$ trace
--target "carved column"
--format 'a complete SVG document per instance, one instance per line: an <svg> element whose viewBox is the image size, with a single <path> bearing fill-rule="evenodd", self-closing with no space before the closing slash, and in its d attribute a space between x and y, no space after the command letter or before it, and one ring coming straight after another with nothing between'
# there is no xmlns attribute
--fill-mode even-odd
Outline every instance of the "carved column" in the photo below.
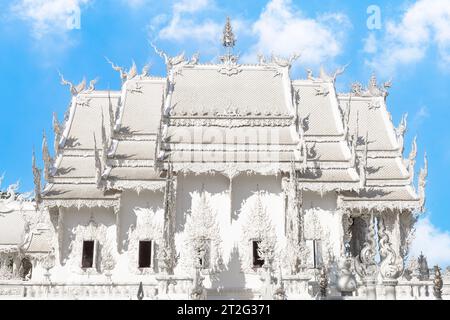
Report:
<svg viewBox="0 0 450 320"><path fill-rule="evenodd" d="M64 219L63 221L64 215L64 209L58 208L58 213L59 211L58 218L58 222L57 231L59 250L58 252L59 256L59 261L61 265L62 265L64 258Z"/></svg>
<svg viewBox="0 0 450 320"><path fill-rule="evenodd" d="M176 254L175 241L175 224L176 214L175 210L176 188L176 178L173 174L171 165L169 163L169 168L167 174L165 191L164 202L164 219L163 242L158 257L160 266L162 273L172 273L176 263L175 258Z"/></svg>
<svg viewBox="0 0 450 320"><path fill-rule="evenodd" d="M366 287L366 293L367 299L372 300L376 300L377 296L376 294L377 274L377 264L375 259L376 253L375 230L375 222L374 217L372 213L369 215L363 217L366 225L366 235L364 244L362 249L359 255L355 259L355 267L357 272L362 279Z"/></svg>
<svg viewBox="0 0 450 320"><path fill-rule="evenodd" d="M343 212L342 215L343 240L343 255L344 257L351 256L350 245L350 243L352 239L352 226L354 222L350 212Z"/></svg>
<svg viewBox="0 0 450 320"><path fill-rule="evenodd" d="M383 284L385 288L385 295L386 299L395 300L396 298L395 288L398 282L397 279L400 275L403 270L403 260L401 256L393 249L392 243L386 230L385 220L387 220L383 215L378 218L379 251L381 260L380 265L380 272L383 277ZM398 219L395 220L398 222Z"/></svg>

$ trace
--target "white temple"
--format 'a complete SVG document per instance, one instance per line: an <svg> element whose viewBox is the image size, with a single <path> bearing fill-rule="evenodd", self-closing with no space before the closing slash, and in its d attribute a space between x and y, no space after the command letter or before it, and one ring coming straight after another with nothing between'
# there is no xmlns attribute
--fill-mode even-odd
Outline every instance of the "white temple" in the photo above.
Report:
<svg viewBox="0 0 450 320"><path fill-rule="evenodd" d="M427 166L415 177L416 142L406 160L403 155L406 115L396 128L386 107L389 83L380 86L373 75L366 87L356 82L349 93L336 93L335 80L345 68L328 75L323 69L317 77L310 70L306 79L292 80L289 70L297 55L288 58L259 56L258 64L241 64L233 52L235 41L231 26L227 20L222 41L226 51L217 64L202 64L197 54L188 60L182 55L171 57L155 48L167 65L167 76L162 78L150 75L148 66L140 74L135 64L127 71L111 63L123 81L119 91L100 91L95 89L95 81L74 85L62 78L63 84L70 86L72 101L62 124L54 114L54 157L50 155L46 136L43 143L43 170L39 169L33 156L35 202L16 196L13 185L0 201L0 298L107 299L135 299L138 294L147 299L315 299L319 297L355 299L435 299L435 292L446 275L436 276L414 258L408 266L408 250L417 217L424 209ZM443 298L450 296L450 286L444 285L440 285Z"/></svg>

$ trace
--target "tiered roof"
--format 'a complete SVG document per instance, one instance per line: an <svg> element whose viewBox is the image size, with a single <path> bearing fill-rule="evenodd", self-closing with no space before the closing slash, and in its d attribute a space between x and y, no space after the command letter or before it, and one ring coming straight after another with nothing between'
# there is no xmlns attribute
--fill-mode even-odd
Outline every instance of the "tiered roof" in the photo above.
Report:
<svg viewBox="0 0 450 320"><path fill-rule="evenodd" d="M96 91L92 83L88 90L83 85L76 87L71 84L72 103L57 145L56 161L45 165L50 173L43 197L46 206L104 206L117 208L122 190L132 189L138 191L164 189L168 170L178 173L219 173L231 178L241 173L270 174L287 174L293 167L300 172L298 179L301 188L320 192L335 191L340 194L339 203L342 208L406 208L419 211L423 206L426 171L421 171L418 196L413 185L415 150L407 161L403 159L403 138L406 127L406 120L397 130L393 125L386 107L387 88L379 88L374 77L366 90L356 84L350 94L337 94L335 88L336 77L343 69L331 76L322 71L317 79L309 71L307 79L295 80L290 79L290 66L297 56L287 59L274 56L268 61L260 55L258 64L242 66L227 44L228 51L219 64L199 64L198 55L187 61L183 55L170 57L161 51L156 50L167 63L167 76L163 78L149 76L146 70L139 75L135 65L127 72L113 64L114 69L120 72L123 83L121 91Z"/></svg>

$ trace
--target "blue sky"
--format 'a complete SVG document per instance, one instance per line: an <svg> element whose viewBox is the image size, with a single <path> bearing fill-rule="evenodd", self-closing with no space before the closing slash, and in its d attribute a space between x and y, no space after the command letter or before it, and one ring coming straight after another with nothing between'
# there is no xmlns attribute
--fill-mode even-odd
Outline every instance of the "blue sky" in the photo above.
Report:
<svg viewBox="0 0 450 320"><path fill-rule="evenodd" d="M289 55L294 52L301 52L302 56L292 70L293 77L303 78L307 67L317 71L322 64L329 72L341 65L351 63L344 75L338 78L337 91L347 91L354 80L366 83L372 72L376 73L380 81L394 79L388 101L394 124L398 124L403 113L409 113L409 124L405 145L405 158L409 152L412 139L417 134L419 148L417 170L421 167L424 150L429 154L429 174L427 190L427 215L418 226L422 247L412 247L417 251L423 247L441 245L431 259L450 264L450 219L448 215L450 208L448 185L450 178L450 47L450 0L422 0L401 2L332 0L310 1L268 0L253 1L181 0L175 1L127 0L0 0L0 85L3 89L0 109L0 173L6 172L2 188L20 179L23 191L32 190L31 155L33 145L40 152L43 128L52 139L51 122L52 112L57 112L61 121L70 99L68 90L60 85L57 70L74 82L99 77L98 89L119 89L120 79L105 61L105 55L117 64L129 67L133 58L140 67L151 62L153 74L164 75L165 66L149 45L150 40L172 55L185 51L188 56L199 50L202 62L216 60L221 51L220 39L225 17L231 17L238 39L236 50L241 53L241 61L256 61L256 53ZM67 25L80 12L80 28Z"/></svg>

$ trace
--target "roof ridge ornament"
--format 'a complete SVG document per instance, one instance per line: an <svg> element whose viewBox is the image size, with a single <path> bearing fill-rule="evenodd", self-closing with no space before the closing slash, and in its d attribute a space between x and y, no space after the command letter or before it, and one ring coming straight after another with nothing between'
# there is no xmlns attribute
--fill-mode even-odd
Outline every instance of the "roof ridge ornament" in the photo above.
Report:
<svg viewBox="0 0 450 320"><path fill-rule="evenodd" d="M93 93L91 92L95 91L95 85L98 83L99 79L98 77L94 79L89 82L89 86L87 90L86 89L86 93Z"/></svg>
<svg viewBox="0 0 450 320"><path fill-rule="evenodd" d="M355 96L366 97L381 97L385 98L389 94L388 89L392 87L392 79L384 83L382 87L379 86L377 80L375 73L373 73L369 80L368 87L364 89L362 84L358 82L354 82L352 85L352 89L351 93Z"/></svg>
<svg viewBox="0 0 450 320"><path fill-rule="evenodd" d="M150 41L150 45L159 56L164 60L168 71L172 69L182 63L186 63L185 57L185 53L184 51L180 54L176 56L172 57L171 57L166 53L162 50L159 50L156 46L156 45L151 42Z"/></svg>
<svg viewBox="0 0 450 320"><path fill-rule="evenodd" d="M228 50L225 55L219 57L220 61L221 61L223 66L218 69L219 73L229 76L236 75L234 74L239 74L242 70L238 64L239 55L234 55L232 52L234 48L236 41L232 28L231 23L229 17L228 17L224 28L222 45Z"/></svg>
<svg viewBox="0 0 450 320"><path fill-rule="evenodd" d="M74 85L72 82L65 80L64 76L58 70L58 73L61 79L61 84L65 86L69 86L71 95L74 96L76 96L82 92L85 91L86 87L86 78L82 78L84 79L77 85Z"/></svg>
<svg viewBox="0 0 450 320"><path fill-rule="evenodd" d="M271 58L271 62L274 64L278 65L278 66L283 68L287 67L289 69L291 68L294 62L300 58L301 54L296 53L290 54L292 55L288 58L286 58L279 56L278 56L273 53L272 52Z"/></svg>
<svg viewBox="0 0 450 320"><path fill-rule="evenodd" d="M114 64L109 58L105 56L106 61L110 64L115 71L119 72L122 83L122 84L125 82L134 78L138 75L137 67L135 62L133 59L132 64L132 65L128 71L125 71L124 68Z"/></svg>
<svg viewBox="0 0 450 320"><path fill-rule="evenodd" d="M338 67L332 75L329 75L325 70L323 66L320 67L319 76L319 78L315 78L313 77L311 69L307 70L308 77L307 75L308 80L317 80L319 79L325 82L328 82L335 83L338 76L342 75L350 64L351 63L347 63L346 65Z"/></svg>

